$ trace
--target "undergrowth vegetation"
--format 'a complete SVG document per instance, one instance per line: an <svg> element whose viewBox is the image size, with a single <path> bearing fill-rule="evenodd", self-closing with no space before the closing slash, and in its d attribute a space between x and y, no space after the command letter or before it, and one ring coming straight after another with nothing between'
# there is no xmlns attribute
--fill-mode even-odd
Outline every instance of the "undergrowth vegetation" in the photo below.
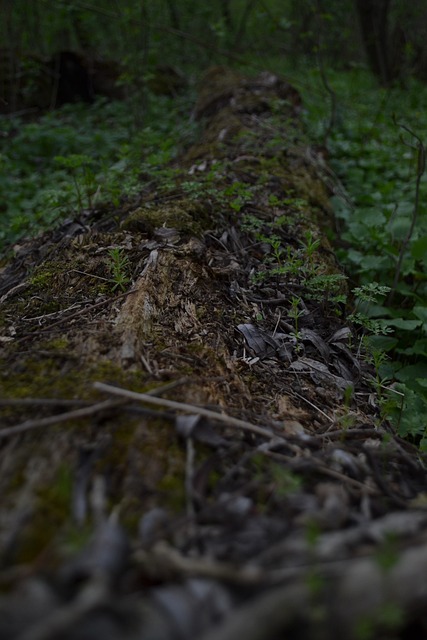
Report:
<svg viewBox="0 0 427 640"><path fill-rule="evenodd" d="M401 435L411 437L427 450L427 432L423 417L427 409L427 216L424 143L427 127L423 120L427 89L415 80L408 80L404 88L379 89L372 77L360 68L344 72L327 71L328 83L334 95L334 113L331 119L331 93L326 93L318 67L299 76L295 68L290 78L302 93L309 141L326 147L334 174L335 194L332 198L337 224L332 234L338 256L347 272L353 297L350 319L359 330L366 352L376 367L376 383L385 417L393 419ZM194 138L196 125L188 117L195 97L188 92L179 97L156 96L144 111L142 126L136 126L134 113L126 102L98 101L92 105L75 104L47 113L35 122L24 121L18 117L3 118L0 145L0 253L5 254L10 246L26 235L34 235L70 216L81 214L88 209L119 206L122 198L139 193L145 181L156 177L167 191L168 180L173 184L173 170L166 164ZM200 190L220 204L225 204L238 214L253 194L246 184L235 183L220 193L210 192L209 171L202 185L190 177L180 185L188 197L198 197ZM258 238L269 243L280 273L301 267L282 252L272 229L269 238ZM115 287L122 289L127 280L126 270L120 255L111 255L111 268ZM315 297L317 290L325 291L325 281L318 283L313 272L308 293ZM314 240L309 235L304 252L307 265ZM245 224L250 227L257 223L246 215ZM300 202L286 202L297 208Z"/></svg>
<svg viewBox="0 0 427 640"><path fill-rule="evenodd" d="M2 135L0 139L0 211L2 223L0 227L0 253L24 235L34 235L71 215L77 215L90 208L109 205L118 206L121 199L141 191L143 175L151 173L174 157L180 147L190 140L195 127L189 121L191 96L172 99L164 96L155 96L155 109L146 109L143 127L136 128L133 114L126 102L108 102L101 99L92 105L72 104L47 113L35 122L27 122L18 117L3 118L1 123Z"/></svg>
<svg viewBox="0 0 427 640"><path fill-rule="evenodd" d="M423 418L427 408L427 189L425 177L425 150L423 141L427 134L424 112L427 90L425 86L409 78L404 87L380 89L366 73L360 70L345 73L329 72L329 82L335 94L337 114L327 141L329 161L339 180L333 200L336 217L335 238L338 255L354 285L381 287L382 297L370 300L363 315L371 321L369 347L373 353L383 391L384 413L394 419L402 435L414 437L425 450L427 446L426 424ZM322 142L330 117L329 99L319 99L321 85L314 72L312 89L305 91L306 116L311 135Z"/></svg>

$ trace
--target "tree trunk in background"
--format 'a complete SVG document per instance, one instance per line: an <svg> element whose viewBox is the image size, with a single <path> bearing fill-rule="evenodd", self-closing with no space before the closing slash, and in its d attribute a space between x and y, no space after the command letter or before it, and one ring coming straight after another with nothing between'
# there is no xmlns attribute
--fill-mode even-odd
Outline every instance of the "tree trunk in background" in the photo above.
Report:
<svg viewBox="0 0 427 640"><path fill-rule="evenodd" d="M248 0L248 1L243 11L238 27L235 37L235 48L238 49L242 42L244 38L246 33L248 20L257 0Z"/></svg>
<svg viewBox="0 0 427 640"><path fill-rule="evenodd" d="M393 79L393 74L390 63L389 49L388 18L390 6L390 0L355 0L355 4L359 19L362 36L370 68L382 85L388 85Z"/></svg>
<svg viewBox="0 0 427 640"><path fill-rule="evenodd" d="M233 22L231 14L230 5L230 0L220 0L221 13L224 21L224 23L231 34L233 31Z"/></svg>
<svg viewBox="0 0 427 640"><path fill-rule="evenodd" d="M168 9L172 27L175 29L181 29L180 20L178 9L176 5L175 0L167 0Z"/></svg>

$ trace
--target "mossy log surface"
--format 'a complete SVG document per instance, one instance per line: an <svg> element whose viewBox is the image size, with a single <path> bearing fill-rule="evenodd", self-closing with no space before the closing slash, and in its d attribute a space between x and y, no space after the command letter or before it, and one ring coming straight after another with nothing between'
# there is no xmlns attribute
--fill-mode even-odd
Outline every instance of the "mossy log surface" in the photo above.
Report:
<svg viewBox="0 0 427 640"><path fill-rule="evenodd" d="M358 342L345 318L346 285L328 238L334 223L329 200L333 187L324 159L307 141L300 121L301 101L294 88L268 71L251 79L227 68L215 67L202 79L193 117L203 120L202 137L170 169L167 185L160 179L141 184L140 198L113 211L89 211L41 238L24 243L0 273L0 494L0 579L4 593L0 601L0 635L1 639L144 638L254 638L300 637L357 638L363 632L399 634L422 626L426 595L418 586L425 562L421 533L427 521L425 507L426 473L414 447L399 440L381 417L371 382L374 372L353 346ZM126 285L118 286L111 273L111 249L121 252ZM164 401L151 403L148 394Z"/></svg>

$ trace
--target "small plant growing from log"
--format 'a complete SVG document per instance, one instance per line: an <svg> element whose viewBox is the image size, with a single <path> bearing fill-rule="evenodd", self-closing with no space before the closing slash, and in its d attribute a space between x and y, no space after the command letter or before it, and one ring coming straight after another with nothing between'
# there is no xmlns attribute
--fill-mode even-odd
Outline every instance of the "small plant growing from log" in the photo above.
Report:
<svg viewBox="0 0 427 640"><path fill-rule="evenodd" d="M303 244L305 253L307 257L308 263L310 267L313 267L313 256L320 246L320 239L314 239L312 231L308 230L305 234L305 241Z"/></svg>
<svg viewBox="0 0 427 640"><path fill-rule="evenodd" d="M353 289L353 293L355 296L355 309L354 313L350 315L348 319L353 323L361 326L370 333L375 335L392 333L392 329L384 324L384 321L371 318L369 315L369 308L373 303L377 303L379 299L387 295L391 288L376 282L372 282Z"/></svg>
<svg viewBox="0 0 427 640"><path fill-rule="evenodd" d="M129 259L124 253L122 247L115 247L108 250L109 259L109 268L112 275L111 281L114 284L113 291L117 289L124 291L131 280L128 275L129 263Z"/></svg>

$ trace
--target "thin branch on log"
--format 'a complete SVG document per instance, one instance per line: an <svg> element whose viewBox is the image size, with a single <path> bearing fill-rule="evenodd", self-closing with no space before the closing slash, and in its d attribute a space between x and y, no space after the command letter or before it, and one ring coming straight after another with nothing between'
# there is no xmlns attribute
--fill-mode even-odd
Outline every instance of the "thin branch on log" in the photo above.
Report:
<svg viewBox="0 0 427 640"><path fill-rule="evenodd" d="M108 409L114 408L124 403L123 401L116 401L108 400L103 402L97 403L87 407L45 418L25 421L24 423L16 426L0 430L0 440L4 438L16 435L37 428L49 426L72 419L79 419L87 417Z"/></svg>
<svg viewBox="0 0 427 640"><path fill-rule="evenodd" d="M257 434L270 439L278 437L272 431L222 413L217 412L193 405L160 398L153 397L147 394L134 392L103 383L99 382L94 382L94 388L107 393L163 407L167 407L188 413L201 415L208 418Z"/></svg>
<svg viewBox="0 0 427 640"><path fill-rule="evenodd" d="M41 419L29 420L16 426L0 430L0 439L16 435L37 428L49 426L70 420L85 418L105 410L117 407L127 403L127 399L123 398L118 400L108 400L82 408ZM150 391L145 394L149 397L161 394L174 388L178 385L183 384L187 379L183 378ZM47 399L45 404L52 404L51 400ZM25 399L16 402L25 403ZM67 401L58 401L60 404ZM35 401L29 399L32 403ZM5 403L9 403L6 399Z"/></svg>
<svg viewBox="0 0 427 640"><path fill-rule="evenodd" d="M226 581L233 584L250 586L268 584L270 576L264 569L251 565L236 566L230 563L210 559L186 557L165 542L159 542L149 551L137 550L134 556L137 563L158 579L175 573L182 577L195 576Z"/></svg>

